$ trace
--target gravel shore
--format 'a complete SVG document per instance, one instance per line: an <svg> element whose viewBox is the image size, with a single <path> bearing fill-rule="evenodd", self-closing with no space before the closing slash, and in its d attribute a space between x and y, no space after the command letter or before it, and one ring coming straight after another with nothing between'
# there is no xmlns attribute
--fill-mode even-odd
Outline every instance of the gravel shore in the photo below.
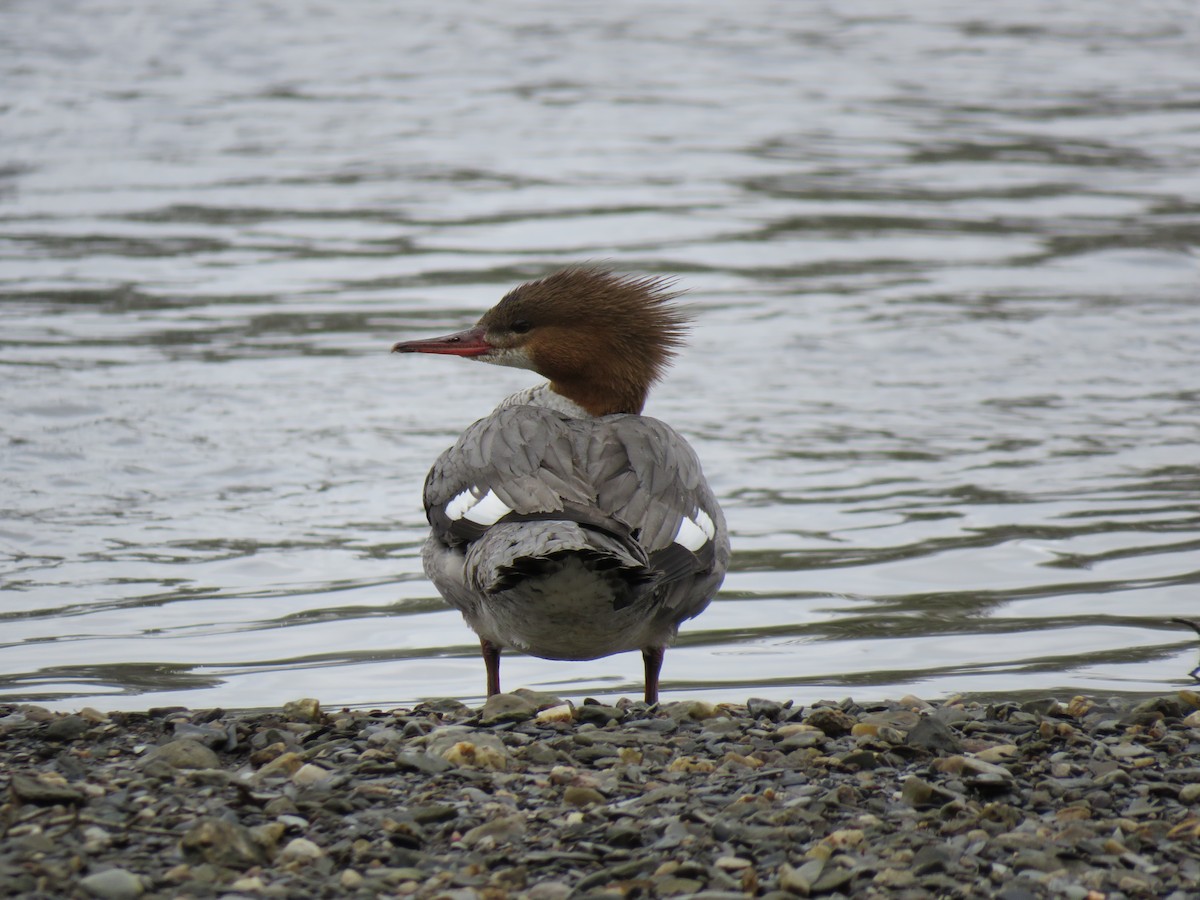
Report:
<svg viewBox="0 0 1200 900"><path fill-rule="evenodd" d="M970 700L820 703L808 709L754 698L744 704L591 702L574 706L551 696L527 692L499 695L477 710L448 699L390 711L323 710L311 699L266 712L160 709L142 713L52 713L35 706L0 706L0 897L400 897L497 900L510 896L555 900L571 897L912 897L1091 898L1200 897L1200 694L1183 692L1143 702L1083 698L981 704Z"/></svg>

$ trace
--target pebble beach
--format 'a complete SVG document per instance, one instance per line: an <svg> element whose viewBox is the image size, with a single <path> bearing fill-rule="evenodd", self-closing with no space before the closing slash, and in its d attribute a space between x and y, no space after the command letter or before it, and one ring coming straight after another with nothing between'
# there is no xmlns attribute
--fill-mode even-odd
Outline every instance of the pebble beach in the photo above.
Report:
<svg viewBox="0 0 1200 900"><path fill-rule="evenodd" d="M0 707L0 897L205 897L384 897L563 900L570 897L807 897L1189 898L1200 896L1200 694L1188 692L1140 701L1080 697L985 703L958 696L931 703L909 695L893 702L824 702L807 707L754 698L744 703L574 703L529 691L497 695L478 709L447 699L394 710L325 710L313 699L266 711L157 709L136 713L55 713L30 705Z"/></svg>

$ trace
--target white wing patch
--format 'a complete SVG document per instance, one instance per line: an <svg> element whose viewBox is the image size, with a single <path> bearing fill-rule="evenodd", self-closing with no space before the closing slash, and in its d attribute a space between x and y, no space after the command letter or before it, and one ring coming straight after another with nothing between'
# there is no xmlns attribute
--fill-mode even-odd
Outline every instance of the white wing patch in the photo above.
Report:
<svg viewBox="0 0 1200 900"><path fill-rule="evenodd" d="M688 517L682 517L674 542L693 552L697 551L715 536L715 526L710 516L704 510L699 509L694 520Z"/></svg>
<svg viewBox="0 0 1200 900"><path fill-rule="evenodd" d="M474 492L478 488L468 488L450 500L445 509L446 516L453 521L465 519L484 526L491 526L513 510L499 498L490 489L482 498L476 497Z"/></svg>

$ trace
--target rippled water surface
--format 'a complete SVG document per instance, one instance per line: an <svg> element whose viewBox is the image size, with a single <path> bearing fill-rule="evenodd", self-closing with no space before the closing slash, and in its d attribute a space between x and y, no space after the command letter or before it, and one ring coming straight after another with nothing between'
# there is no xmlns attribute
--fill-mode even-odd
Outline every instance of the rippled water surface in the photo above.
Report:
<svg viewBox="0 0 1200 900"><path fill-rule="evenodd" d="M1184 684L1197 656L1197 636L1168 619L1200 615L1200 71L1200 21L1190 3L895 3L499 4L62 2L14 0L0 9L0 696L68 707L263 706L306 695L331 704L397 704L436 694L478 699L484 682L474 638L420 573L421 484L430 463L461 429L535 376L447 359L388 356L391 342L466 326L513 285L574 260L608 260L620 270L677 275L698 313L692 345L647 408L693 440L729 516L736 556L722 593L666 657L666 697L870 697L983 693L1162 692ZM506 656L505 682L577 696L637 694L641 660L630 654L579 664Z"/></svg>

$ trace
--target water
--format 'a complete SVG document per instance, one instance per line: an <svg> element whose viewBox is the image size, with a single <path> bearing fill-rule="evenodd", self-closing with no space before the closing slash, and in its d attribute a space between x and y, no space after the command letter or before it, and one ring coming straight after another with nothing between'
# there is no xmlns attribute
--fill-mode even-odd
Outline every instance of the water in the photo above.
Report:
<svg viewBox="0 0 1200 900"><path fill-rule="evenodd" d="M41 3L17 0L0 8L0 566L0 697L68 708L255 707L311 695L330 705L397 705L435 694L478 700L484 680L473 637L420 574L420 486L429 464L462 428L532 376L448 359L387 356L391 342L466 326L511 286L569 261L605 259L624 271L676 274L699 312L693 343L648 408L693 439L730 520L736 557L720 597L667 654L667 698L943 696L947 694L1162 693L1189 682L1198 640L1168 619L1200 615L1200 278L1200 71L1193 62L1200 24L1190 4L926 3L911 11L888 3L607 4L602 9L538 2L484 8L458 0L420 10L383 2L206 4L57 3L52 22ZM506 656L503 683L580 696L637 695L641 668L635 654L576 664Z"/></svg>

